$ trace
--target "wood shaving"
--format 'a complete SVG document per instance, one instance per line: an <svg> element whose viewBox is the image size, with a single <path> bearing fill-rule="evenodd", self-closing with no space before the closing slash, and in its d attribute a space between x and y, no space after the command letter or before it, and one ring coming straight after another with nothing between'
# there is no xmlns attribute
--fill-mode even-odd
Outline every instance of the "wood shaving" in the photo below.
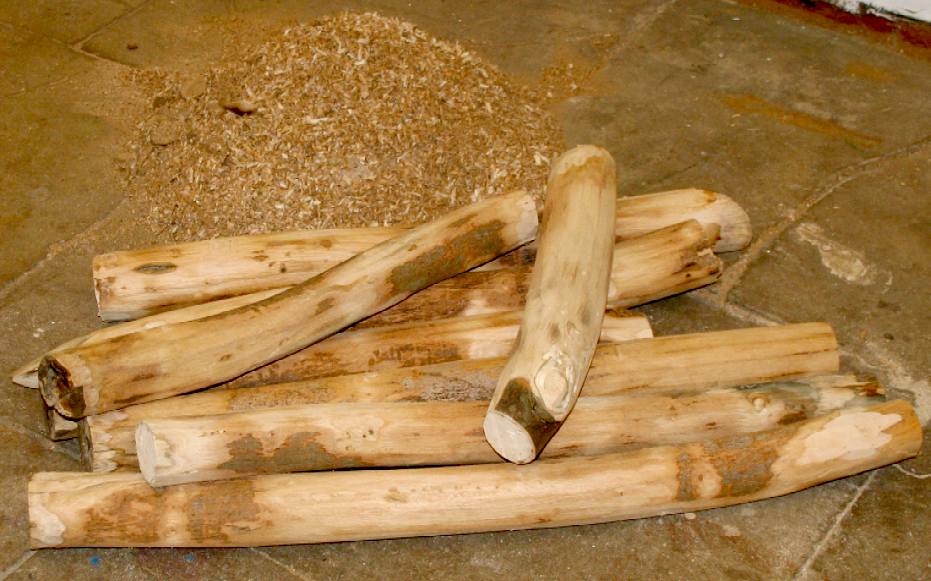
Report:
<svg viewBox="0 0 931 581"><path fill-rule="evenodd" d="M420 223L456 207L520 187L542 198L549 164L562 147L558 125L544 107L545 96L519 84L457 43L438 40L407 22L374 14L342 13L283 30L241 58L224 62L202 77L194 78L158 71L135 71L132 78L153 94L152 115L139 123L132 145L134 155L126 173L126 189L141 206L140 217L166 240L189 240L302 228L352 227Z"/></svg>

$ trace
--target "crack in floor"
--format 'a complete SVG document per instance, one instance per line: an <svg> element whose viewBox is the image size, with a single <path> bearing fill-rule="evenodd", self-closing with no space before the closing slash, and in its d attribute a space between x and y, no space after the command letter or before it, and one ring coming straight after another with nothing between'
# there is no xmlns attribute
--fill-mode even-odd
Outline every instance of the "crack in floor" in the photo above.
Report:
<svg viewBox="0 0 931 581"><path fill-rule="evenodd" d="M15 562L2 571L0 571L0 581L4 581L11 575L15 573L38 552L37 551L31 550L26 550Z"/></svg>
<svg viewBox="0 0 931 581"><path fill-rule="evenodd" d="M305 575L293 567L282 561L273 557L259 548L254 547L250 547L250 551L255 553L279 567L283 569L296 578L305 581L313 581L313 578Z"/></svg>
<svg viewBox="0 0 931 581"><path fill-rule="evenodd" d="M734 263L725 270L714 291L715 295L714 300L721 306L725 305L730 292L737 286L751 265L781 237L783 233L805 216L808 211L846 184L865 175L877 165L891 159L912 154L931 144L931 136L927 136L907 145L844 167L827 177L813 192L785 214L778 222L764 229Z"/></svg>
<svg viewBox="0 0 931 581"><path fill-rule="evenodd" d="M859 500L872 483L876 476L879 470L873 470L861 485L857 487L855 493L842 510L836 516L834 521L828 530L816 544L812 552L792 578L795 581L799 581L806 578L809 573L812 566L831 542L841 527L843 522L850 513Z"/></svg>

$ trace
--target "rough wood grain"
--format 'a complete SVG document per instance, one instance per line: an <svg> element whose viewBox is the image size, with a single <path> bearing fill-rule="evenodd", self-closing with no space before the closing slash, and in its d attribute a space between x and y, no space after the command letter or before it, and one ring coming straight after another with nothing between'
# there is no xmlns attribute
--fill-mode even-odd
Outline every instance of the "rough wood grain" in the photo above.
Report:
<svg viewBox="0 0 931 581"><path fill-rule="evenodd" d="M77 346L45 357L40 368L40 389L48 404L67 417L74 418L197 390L232 378L312 344L435 283L486 262L536 237L537 215L533 199L522 191L490 198L452 212L431 223L416 228L373 247L307 281L257 303L195 321L175 323L94 344Z"/></svg>
<svg viewBox="0 0 931 581"><path fill-rule="evenodd" d="M710 251L716 237L714 228L706 228L694 221L687 221L629 240L619 242L615 246L608 302L612 308L634 306L704 286L717 280L721 273L721 261ZM394 306L357 323L354 328L381 326L453 317L495 313L522 308L525 301L530 268L523 266L480 272L466 272L431 286ZM173 323L200 319L260 301L284 290L273 289L168 311L99 329L50 350L52 354L80 345L90 345L143 330ZM28 387L38 387L39 356L14 372L13 382Z"/></svg>
<svg viewBox="0 0 931 581"><path fill-rule="evenodd" d="M722 507L778 496L915 456L922 443L922 429L911 406L900 400L863 408L851 408L765 432L732 436L705 442L653 447L611 454L542 460L530 465L497 464L387 470L342 471L264 476L153 489L138 473L93 474L69 472L38 473L31 478L28 491L31 548L55 547L166 546L215 547L278 545L453 534L589 524Z"/></svg>
<svg viewBox="0 0 931 581"><path fill-rule="evenodd" d="M557 432L576 403L597 343L608 294L612 263L615 213L616 170L614 160L607 151L594 146L582 145L569 150L554 161L547 184L547 196L537 242L538 252L531 276L517 343L503 370L491 400L483 426L485 438L494 450L509 462L522 463L532 462Z"/></svg>
<svg viewBox="0 0 931 581"><path fill-rule="evenodd" d="M225 238L103 254L95 257L93 267L94 282L100 317L106 321L119 321L137 318L168 309L274 288L281 288L297 284L403 231L401 227L289 232ZM617 199L617 236L622 239L632 238L693 218L705 225L720 225L720 237L715 248L719 251L741 249L750 242L750 223L746 213L730 197L706 190L686 189ZM513 266L514 261L521 263L532 256L532 250L511 260L497 261L500 266Z"/></svg>
<svg viewBox="0 0 931 581"><path fill-rule="evenodd" d="M403 402L318 404L216 415L146 420L138 425L135 436L140 471L151 485L161 486L255 475L348 468L479 464L503 461L486 442L480 429L487 407L487 401L468 402ZM828 413L840 408L881 402L883 390L877 383L821 378L816 382L775 383L748 387L681 390L674 393L633 392L619 396L581 397L567 421L541 454L541 458L602 454L633 447L683 443L731 435L763 431Z"/></svg>
<svg viewBox="0 0 931 581"><path fill-rule="evenodd" d="M243 387L397 368L429 365L458 360L503 357L512 352L522 316L520 311L505 312L365 328L344 331L226 383L224 387ZM610 342L653 337L650 325L645 316L627 311L612 311L605 315L600 340Z"/></svg>
<svg viewBox="0 0 931 581"><path fill-rule="evenodd" d="M833 373L839 369L837 342L830 327L822 322L772 327L764 327L643 339L598 346L583 390L587 396L614 395L633 390L672 390L722 387ZM458 361L449 363L238 389L213 389L200 393L146 403L86 418L82 423L82 450L89 465L94 471L108 471L136 465L133 434L139 422L152 418L213 414L317 403L458 400L489 400L505 362L503 358Z"/></svg>

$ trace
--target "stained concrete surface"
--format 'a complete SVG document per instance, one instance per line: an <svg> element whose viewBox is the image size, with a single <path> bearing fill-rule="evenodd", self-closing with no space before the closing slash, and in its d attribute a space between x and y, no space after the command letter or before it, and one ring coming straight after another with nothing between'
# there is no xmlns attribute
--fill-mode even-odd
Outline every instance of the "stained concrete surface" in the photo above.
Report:
<svg viewBox="0 0 931 581"><path fill-rule="evenodd" d="M33 471L79 469L74 443L50 444L40 435L44 421L36 393L11 385L7 372L45 349L97 326L89 280L90 258L98 252L148 243L120 192L118 173L133 120L150 105L120 75L126 66L202 71L228 50L287 23L343 9L369 9L411 20L435 35L456 39L526 82L537 82L544 71L573 63L582 89L555 105L568 143L601 142L619 160L621 193L632 194L696 185L729 193L749 210L758 239L751 252L727 257L731 274L714 289L644 307L659 334L736 327L776 321L826 320L838 329L846 369L879 376L897 396L916 402L926 422L931 414L929 363L931 232L931 59L909 56L857 34L823 28L785 14L729 1L514 2L364 2L105 0L61 2L0 2L0 328L0 485L7 495L0 507L0 579L398 579L402 578L897 579L931 578L929 447L915 460L770 501L688 515L564 529L278 548L222 550L27 550L25 481Z"/></svg>

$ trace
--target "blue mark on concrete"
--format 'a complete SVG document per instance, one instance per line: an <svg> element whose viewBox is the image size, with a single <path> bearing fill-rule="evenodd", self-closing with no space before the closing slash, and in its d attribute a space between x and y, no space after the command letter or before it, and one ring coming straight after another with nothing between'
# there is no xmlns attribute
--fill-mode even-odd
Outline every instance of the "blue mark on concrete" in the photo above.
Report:
<svg viewBox="0 0 931 581"><path fill-rule="evenodd" d="M94 555L89 558L89 561L90 565L96 568L100 567L102 560L100 556Z"/></svg>

